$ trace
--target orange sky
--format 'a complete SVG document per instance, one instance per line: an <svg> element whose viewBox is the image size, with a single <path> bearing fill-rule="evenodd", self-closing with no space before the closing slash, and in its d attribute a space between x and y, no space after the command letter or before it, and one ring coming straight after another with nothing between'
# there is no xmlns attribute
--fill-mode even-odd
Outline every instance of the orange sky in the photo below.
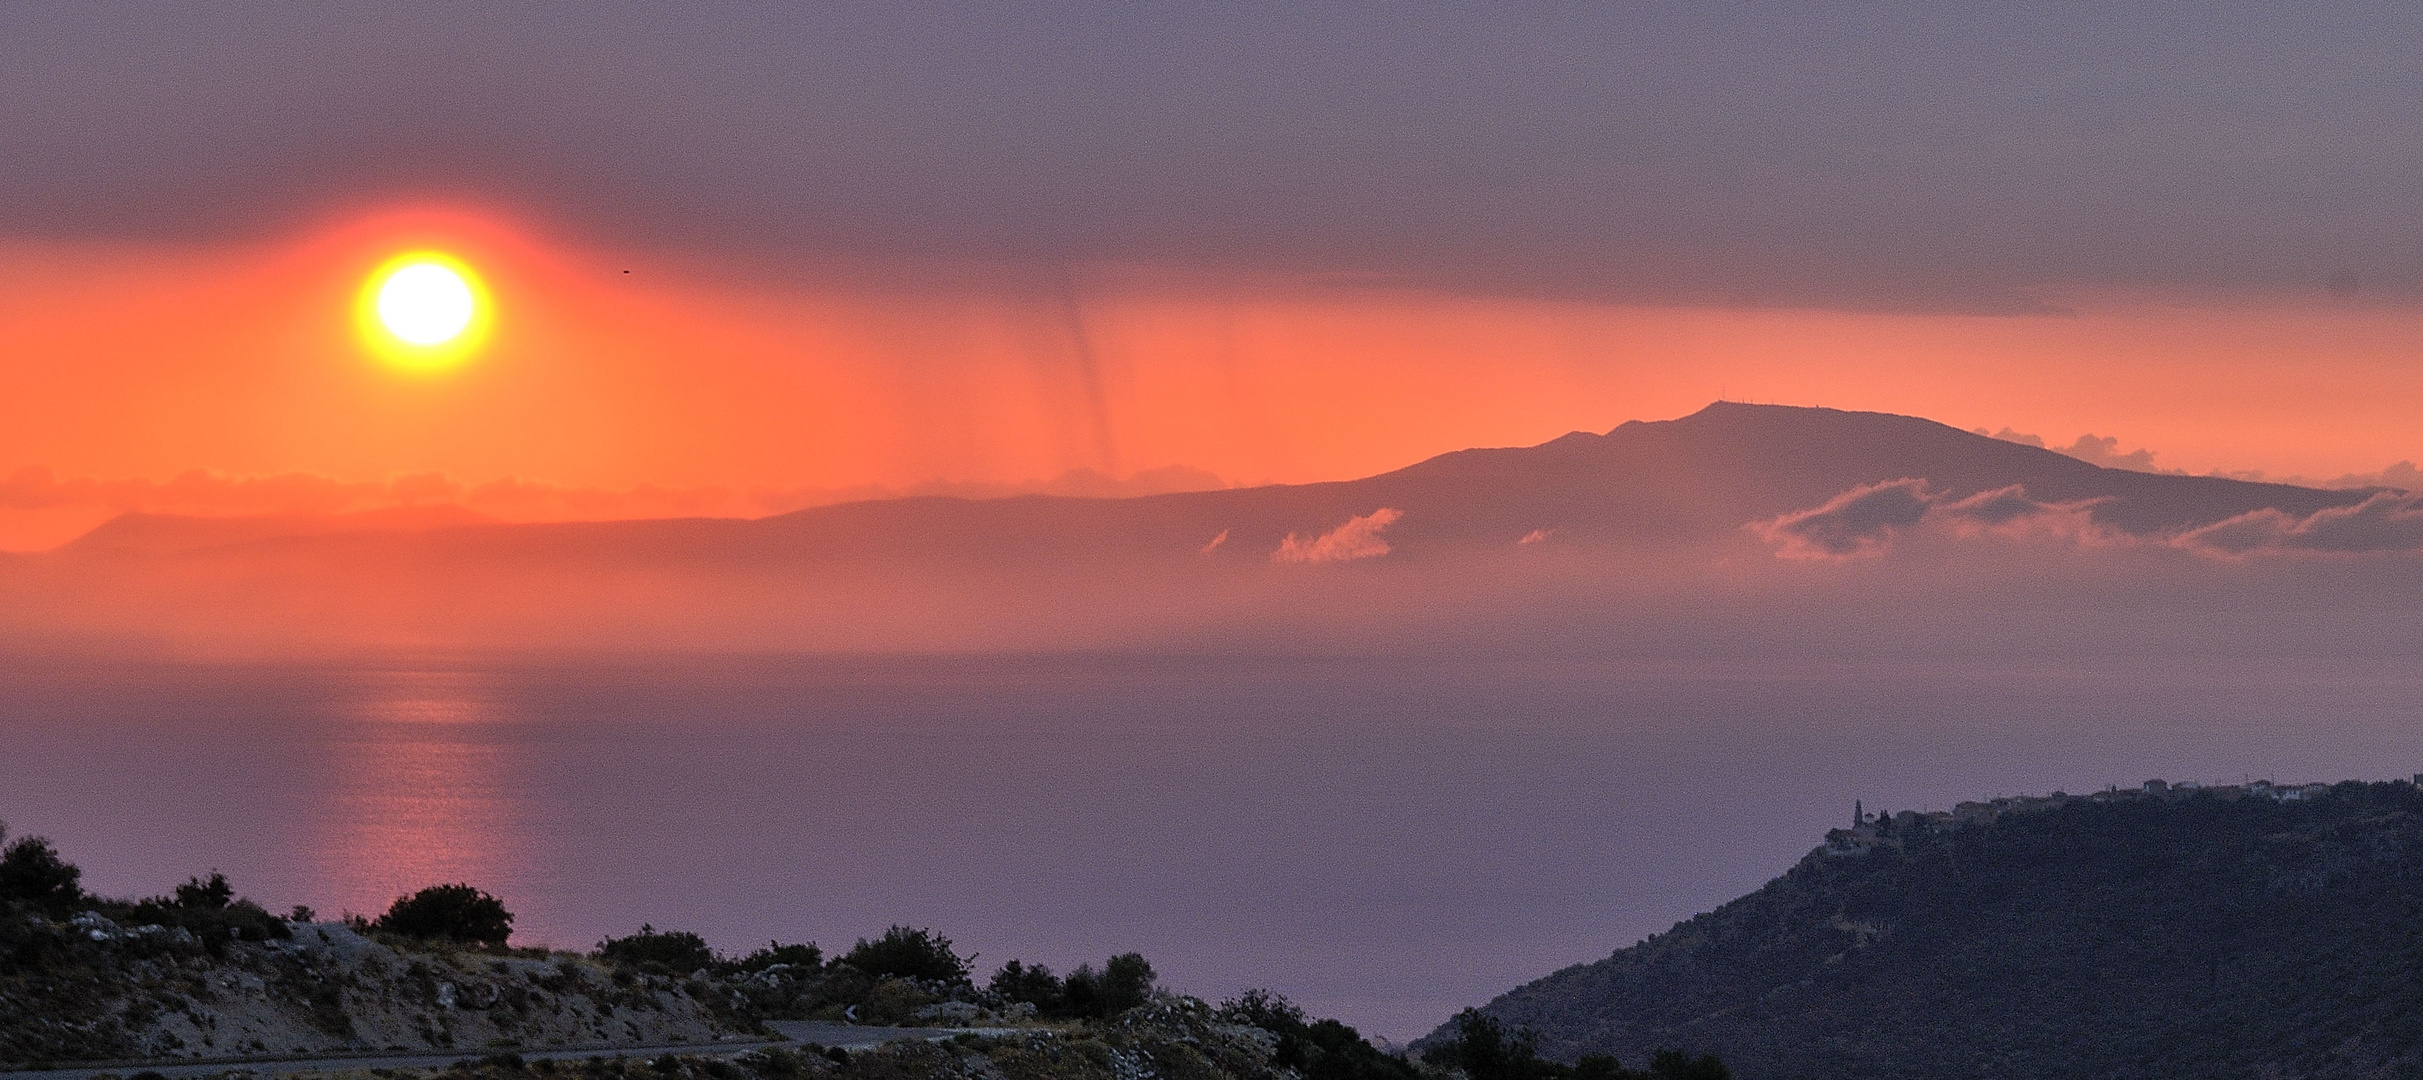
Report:
<svg viewBox="0 0 2423 1080"><path fill-rule="evenodd" d="M238 476L302 472L350 482L429 472L470 485L510 478L578 488L804 489L945 479L1019 481L1084 467L1119 474L1179 463L1242 482L1366 475L1459 447L1534 443L1568 431L1681 415L1719 397L1908 412L1967 427L2013 427L2064 443L2087 431L2157 450L2161 466L2334 476L2423 455L2412 418L2423 401L2423 312L2325 303L2078 298L2075 316L1969 316L1610 306L1167 275L1129 267L1084 267L1031 288L1013 274L830 273L754 279L691 272L659 256L568 250L503 221L460 210L404 210L356 219L280 244L169 249L13 246L0 253L0 480L29 467L67 478L164 480L194 468ZM454 252L482 270L499 306L490 347L463 368L434 376L400 372L377 363L355 339L350 306L365 273L396 251L425 246ZM0 549L54 544L112 511L92 505L0 508Z"/></svg>

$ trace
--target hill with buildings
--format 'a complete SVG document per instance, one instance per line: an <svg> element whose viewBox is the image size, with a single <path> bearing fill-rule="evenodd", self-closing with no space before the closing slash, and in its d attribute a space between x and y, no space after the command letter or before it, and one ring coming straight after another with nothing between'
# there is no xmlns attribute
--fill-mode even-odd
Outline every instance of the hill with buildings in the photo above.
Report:
<svg viewBox="0 0 2423 1080"><path fill-rule="evenodd" d="M1598 961L1567 968L1494 999L1481 1010L1510 1029L1532 1029L1545 1056L1633 1055L1668 1046L1719 1054L1749 1080L1856 1076L1924 1080L2049 1076L2345 1078L2423 1075L2423 790L2409 782L2203 787L2154 782L2136 790L1965 803L1949 811L1866 816L1856 827L1836 830L1788 872L1754 892Z"/></svg>

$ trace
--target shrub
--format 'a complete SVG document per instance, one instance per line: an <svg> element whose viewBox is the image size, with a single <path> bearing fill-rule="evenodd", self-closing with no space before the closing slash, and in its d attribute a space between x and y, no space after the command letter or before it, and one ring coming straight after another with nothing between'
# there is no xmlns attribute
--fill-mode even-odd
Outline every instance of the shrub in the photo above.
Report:
<svg viewBox="0 0 2423 1080"><path fill-rule="evenodd" d="M250 899L237 897L226 876L215 869L207 879L196 877L174 888L170 896L148 899L134 905L127 915L137 922L182 927L195 935L215 955L221 955L228 941L260 941L291 938L291 926Z"/></svg>
<svg viewBox="0 0 2423 1080"><path fill-rule="evenodd" d="M1423 1053L1424 1061L1440 1067L1461 1069L1472 1080L1555 1080L1564 1067L1537 1057L1535 1036L1529 1030L1508 1031L1499 1020L1468 1007L1454 1018L1456 1037L1436 1045Z"/></svg>
<svg viewBox="0 0 2423 1080"><path fill-rule="evenodd" d="M1731 1080L1730 1070L1714 1055L1693 1056L1669 1049L1656 1053L1645 1072L1624 1069L1615 1058L1605 1055L1586 1055L1570 1066L1537 1057L1535 1036L1528 1030L1507 1031L1497 1019L1468 1008L1454 1017L1455 1037L1433 1045L1423 1055L1424 1061L1439 1067L1460 1069L1472 1080Z"/></svg>
<svg viewBox="0 0 2423 1080"><path fill-rule="evenodd" d="M173 906L188 910L224 910L234 901L234 892L230 883L223 873L213 869L207 882L200 878L193 878L173 890Z"/></svg>
<svg viewBox="0 0 2423 1080"><path fill-rule="evenodd" d="M1258 1027L1283 1036L1302 1032L1308 1022L1307 1013L1284 996L1269 989L1247 989L1238 997L1222 1003L1217 1014L1226 1021Z"/></svg>
<svg viewBox="0 0 2423 1080"><path fill-rule="evenodd" d="M0 901L16 901L30 904L53 914L67 913L86 899L80 885L81 869L63 859L46 838L25 835L0 850Z"/></svg>
<svg viewBox="0 0 2423 1080"><path fill-rule="evenodd" d="M1648 1076L1655 1080L1731 1080L1730 1070L1715 1055L1705 1054L1695 1058L1681 1051L1663 1050L1654 1055L1648 1069Z"/></svg>
<svg viewBox="0 0 2423 1080"><path fill-rule="evenodd" d="M1042 1015L1057 1015L1062 1007L1064 998L1062 981L1044 964L1027 965L1014 958L996 972L989 982L989 989L1008 1001L1031 1004Z"/></svg>
<svg viewBox="0 0 2423 1080"><path fill-rule="evenodd" d="M759 1076L780 1080L795 1076L802 1072L804 1067L799 1055L789 1048L773 1047L755 1051L739 1059Z"/></svg>
<svg viewBox="0 0 2423 1080"><path fill-rule="evenodd" d="M396 900L388 912L370 925L373 929L406 937L502 947L508 941L514 917L497 898L468 884L435 885Z"/></svg>
<svg viewBox="0 0 2423 1080"><path fill-rule="evenodd" d="M1301 1009L1283 996L1267 990L1250 990L1221 1006L1220 1015L1229 1021L1258 1027L1279 1036L1272 1060L1279 1066L1296 1069L1306 1080L1416 1080L1417 1072L1405 1059L1384 1053L1364 1039L1354 1028L1334 1019L1313 1020ZM1577 1075L1576 1080L1618 1080L1622 1078Z"/></svg>
<svg viewBox="0 0 2423 1080"><path fill-rule="evenodd" d="M716 957L705 941L697 934L684 931L656 931L650 924L643 924L639 932L622 938L610 938L601 942L597 951L601 958L614 964L671 974L683 975L717 965Z"/></svg>
<svg viewBox="0 0 2423 1080"><path fill-rule="evenodd" d="M1090 965L1081 965L1064 980L1056 977L1048 966L1012 960L995 973L988 987L1010 1001L1034 1004L1039 1016L1063 1018L1111 1017L1149 1001L1157 974L1142 954L1132 952L1112 957L1100 972Z"/></svg>
<svg viewBox="0 0 2423 1080"><path fill-rule="evenodd" d="M910 1021L918 1009L942 999L918 984L902 978L887 978L877 983L866 992L858 1003L860 1007L859 1020L881 1024L896 1024Z"/></svg>
<svg viewBox="0 0 2423 1080"><path fill-rule="evenodd" d="M1130 952L1112 957L1106 963L1100 982L1101 1015L1114 1016L1146 1003L1150 998L1158 974L1140 953Z"/></svg>
<svg viewBox="0 0 2423 1080"><path fill-rule="evenodd" d="M734 969L743 972L756 973L778 965L801 969L810 974L823 968L822 948L812 942L801 944L786 944L772 940L767 946L753 951L731 964Z"/></svg>
<svg viewBox="0 0 2423 1080"><path fill-rule="evenodd" d="M1070 973L1062 985L1061 1015L1076 1017L1111 1017L1142 1004L1149 998L1155 976L1152 966L1137 952L1114 956L1099 973L1090 965L1081 965Z"/></svg>
<svg viewBox="0 0 2423 1080"><path fill-rule="evenodd" d="M876 940L860 939L842 961L870 975L899 977L955 984L968 984L971 957L962 958L952 951L950 939L928 929L894 925Z"/></svg>

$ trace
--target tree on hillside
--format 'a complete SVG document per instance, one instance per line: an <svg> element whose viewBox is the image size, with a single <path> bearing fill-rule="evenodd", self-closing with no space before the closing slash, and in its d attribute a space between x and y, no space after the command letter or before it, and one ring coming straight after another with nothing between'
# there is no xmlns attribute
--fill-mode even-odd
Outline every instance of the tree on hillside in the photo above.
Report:
<svg viewBox="0 0 2423 1080"><path fill-rule="evenodd" d="M1140 953L1132 952L1113 956L1100 971L1089 964L1082 964L1062 980L1046 965L1010 961L994 974L989 987L1010 1001L1034 1004L1039 1015L1052 1018L1104 1018L1114 1016L1148 1002L1155 988L1156 971Z"/></svg>
<svg viewBox="0 0 2423 1080"><path fill-rule="evenodd" d="M430 886L394 902L389 911L371 924L372 929L423 940L442 940L502 948L510 936L514 917L497 897L464 883Z"/></svg>
<svg viewBox="0 0 2423 1080"><path fill-rule="evenodd" d="M25 835L0 850L0 901L14 901L29 904L52 914L66 914L86 900L80 885L81 868L63 859L47 838Z"/></svg>
<svg viewBox="0 0 2423 1080"><path fill-rule="evenodd" d="M824 962L822 950L816 943L788 944L771 940L766 947L755 950L731 963L739 971L755 973L777 966L801 969L806 973L813 973L822 969Z"/></svg>
<svg viewBox="0 0 2423 1080"><path fill-rule="evenodd" d="M173 889L173 902L175 906L190 910L222 910L228 908L235 898L234 889L224 874L214 869L207 881L197 877Z"/></svg>
<svg viewBox="0 0 2423 1080"><path fill-rule="evenodd" d="M1146 1003L1154 990L1157 974L1146 958L1136 951L1113 956L1106 963L1099 985L1104 1016L1114 1016Z"/></svg>
<svg viewBox="0 0 2423 1080"><path fill-rule="evenodd" d="M1040 1015L1057 1015L1062 1007L1064 990L1062 981L1048 966L1039 963L1032 965L1013 959L1004 964L989 981L989 989L1009 1001L1033 1005Z"/></svg>
<svg viewBox="0 0 2423 1080"><path fill-rule="evenodd" d="M1082 964L1069 974L1062 988L1063 1014L1071 1016L1111 1017L1143 1004L1149 999L1157 973L1140 953L1131 952L1112 957L1099 972L1089 964Z"/></svg>
<svg viewBox="0 0 2423 1080"><path fill-rule="evenodd" d="M972 956L962 958L953 951L950 939L929 929L893 925L877 940L860 939L840 961L874 977L898 977L953 984L968 984Z"/></svg>
<svg viewBox="0 0 2423 1080"><path fill-rule="evenodd" d="M1470 1080L1732 1080L1729 1068L1713 1055L1692 1056L1672 1049L1657 1052L1645 1072L1624 1069L1616 1058L1602 1054L1584 1055L1570 1066L1538 1056L1536 1035L1528 1029L1510 1030L1492 1016L1467 1007L1450 1022L1456 1035L1431 1046L1423 1055L1424 1061L1438 1067L1462 1070Z"/></svg>
<svg viewBox="0 0 2423 1080"><path fill-rule="evenodd" d="M1295 1070L1306 1080L1415 1080L1421 1074L1404 1058L1384 1053L1364 1039L1354 1028L1334 1019L1313 1019L1283 995L1256 988L1222 1004L1219 1014L1225 1019L1263 1029L1278 1037L1272 1060L1275 1065ZM1612 1080L1604 1077L1584 1077L1579 1080Z"/></svg>
<svg viewBox="0 0 2423 1080"><path fill-rule="evenodd" d="M684 931L656 931L651 924L644 924L637 933L619 938L609 938L598 944L598 956L612 963L682 976L717 964L717 959L707 943L697 934Z"/></svg>

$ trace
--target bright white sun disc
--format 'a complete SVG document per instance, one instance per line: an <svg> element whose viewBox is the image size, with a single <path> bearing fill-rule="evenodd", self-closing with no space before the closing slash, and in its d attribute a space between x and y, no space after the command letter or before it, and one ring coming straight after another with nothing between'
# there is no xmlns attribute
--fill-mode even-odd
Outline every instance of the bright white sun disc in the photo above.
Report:
<svg viewBox="0 0 2423 1080"><path fill-rule="evenodd" d="M471 286L451 268L431 261L406 265L390 275L377 292L376 309L380 323L398 339L416 346L436 346L456 338L470 325L475 314L476 301Z"/></svg>

